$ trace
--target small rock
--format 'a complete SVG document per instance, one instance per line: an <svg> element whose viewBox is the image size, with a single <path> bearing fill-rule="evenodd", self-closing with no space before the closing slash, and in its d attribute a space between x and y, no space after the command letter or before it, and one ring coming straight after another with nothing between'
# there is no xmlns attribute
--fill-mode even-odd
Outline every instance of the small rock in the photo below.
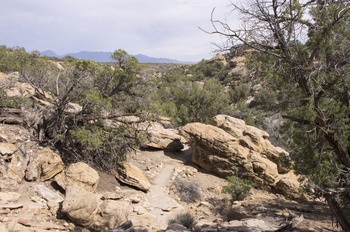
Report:
<svg viewBox="0 0 350 232"><path fill-rule="evenodd" d="M17 150L18 149L16 145L9 143L4 142L0 142L0 155L5 156L11 155L15 153Z"/></svg>
<svg viewBox="0 0 350 232"><path fill-rule="evenodd" d="M209 208L213 206L208 202L200 202L199 206L202 206L209 207Z"/></svg>
<svg viewBox="0 0 350 232"><path fill-rule="evenodd" d="M142 199L142 197L138 195L136 196L134 196L130 199L132 203L136 204L140 202Z"/></svg>
<svg viewBox="0 0 350 232"><path fill-rule="evenodd" d="M136 206L133 208L133 212L136 212L138 216L139 215L142 215L147 213L148 212L144 207L140 206Z"/></svg>
<svg viewBox="0 0 350 232"><path fill-rule="evenodd" d="M223 223L223 219L221 218L216 218L218 219L215 219L212 221L216 223L219 224Z"/></svg>
<svg viewBox="0 0 350 232"><path fill-rule="evenodd" d="M177 208L176 206L170 206L168 207L162 208L162 211L167 212L169 212Z"/></svg>
<svg viewBox="0 0 350 232"><path fill-rule="evenodd" d="M124 196L124 194L122 193L106 193L100 198L103 200L119 200L123 198Z"/></svg>

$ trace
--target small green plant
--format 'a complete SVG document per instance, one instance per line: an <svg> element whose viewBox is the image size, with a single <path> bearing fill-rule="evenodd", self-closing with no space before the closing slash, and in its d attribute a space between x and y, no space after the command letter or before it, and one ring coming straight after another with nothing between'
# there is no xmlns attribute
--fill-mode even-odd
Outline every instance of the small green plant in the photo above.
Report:
<svg viewBox="0 0 350 232"><path fill-rule="evenodd" d="M192 229L195 224L195 221L193 217L190 213L183 213L185 214L181 214L177 215L175 219L173 219L169 220L169 225L173 224L175 223L180 224L184 226L189 229Z"/></svg>
<svg viewBox="0 0 350 232"><path fill-rule="evenodd" d="M229 176L227 179L228 185L223 187L223 193L227 193L231 195L231 201L242 200L248 196L251 189L252 188L256 185L255 184L249 180L245 179L242 179L236 176Z"/></svg>
<svg viewBox="0 0 350 232"><path fill-rule="evenodd" d="M181 200L185 202L193 202L197 201L200 197L201 195L200 190L200 186L196 183L188 181L177 179L174 184L176 190Z"/></svg>

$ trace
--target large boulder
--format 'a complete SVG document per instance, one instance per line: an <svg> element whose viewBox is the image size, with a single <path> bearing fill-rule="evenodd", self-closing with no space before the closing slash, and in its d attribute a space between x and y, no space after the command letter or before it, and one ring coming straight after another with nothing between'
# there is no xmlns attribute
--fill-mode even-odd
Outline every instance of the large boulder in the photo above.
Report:
<svg viewBox="0 0 350 232"><path fill-rule="evenodd" d="M52 178L59 173L63 171L64 167L64 165L60 156L49 148L44 148L40 147L35 151L34 151L29 161L29 163L26 169L26 174L25 176L27 180L32 181L39 179L42 181L44 181L48 180Z"/></svg>
<svg viewBox="0 0 350 232"><path fill-rule="evenodd" d="M66 214L74 223L84 226L89 226L93 224L101 202L99 199L98 195L85 190L84 188L76 185L71 185L66 188L65 198L62 205L62 212Z"/></svg>
<svg viewBox="0 0 350 232"><path fill-rule="evenodd" d="M264 131L252 126L246 125L244 121L236 118L225 115L216 115L212 120L213 125L223 129L230 134L234 136L240 140L240 144L245 147L257 152L268 159L277 164L278 172L282 174L288 173L292 168L293 164L290 157L288 152L281 148L273 146L269 140L269 134Z"/></svg>
<svg viewBox="0 0 350 232"><path fill-rule="evenodd" d="M227 116L219 115L213 119L215 126L198 123L192 123L188 124L182 128L182 132L190 136L194 141L192 157L193 162L206 170L211 171L223 177L234 175L242 176L252 180L256 183L257 187L268 190L277 189L285 195L295 198L298 186L297 182L287 183L287 178L282 178L283 175L287 175L294 179L298 178L290 171L292 166L287 152L280 148L276 148L267 140L268 134L260 129L250 126L245 125L244 121ZM283 162L278 160L283 153ZM294 189L287 189L287 185Z"/></svg>
<svg viewBox="0 0 350 232"><path fill-rule="evenodd" d="M137 188L143 191L147 191L149 190L151 185L149 181L141 170L130 162L122 162L118 165L117 169L116 178L123 183Z"/></svg>
<svg viewBox="0 0 350 232"><path fill-rule="evenodd" d="M181 135L180 137L178 130L169 128L164 128L162 124L155 122L151 122L147 128L147 134L148 140L145 144L147 147L159 149L173 151L178 151L184 148L184 144L185 140Z"/></svg>
<svg viewBox="0 0 350 232"><path fill-rule="evenodd" d="M98 172L92 168L88 165L82 162L77 162L79 163L74 163L68 166L64 171L59 174L55 176L55 180L59 186L61 186L65 190L67 186L74 185L79 186L83 188L87 191L92 192L96 189L100 178Z"/></svg>

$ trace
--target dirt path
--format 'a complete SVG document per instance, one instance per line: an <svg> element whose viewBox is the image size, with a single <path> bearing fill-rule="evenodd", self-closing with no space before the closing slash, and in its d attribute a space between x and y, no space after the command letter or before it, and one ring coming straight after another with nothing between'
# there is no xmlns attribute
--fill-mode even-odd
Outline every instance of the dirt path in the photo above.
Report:
<svg viewBox="0 0 350 232"><path fill-rule="evenodd" d="M173 218L184 209L182 205L175 201L167 192L167 186L172 176L175 166L171 164L165 164L159 174L154 180L154 182L147 194L145 198L144 207L149 210L147 211L154 215L157 219L159 226L166 228L168 224L169 220Z"/></svg>

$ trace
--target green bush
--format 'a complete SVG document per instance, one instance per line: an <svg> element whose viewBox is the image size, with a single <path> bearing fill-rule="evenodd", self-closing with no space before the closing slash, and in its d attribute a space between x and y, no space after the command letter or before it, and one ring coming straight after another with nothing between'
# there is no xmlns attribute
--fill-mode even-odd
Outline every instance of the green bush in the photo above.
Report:
<svg viewBox="0 0 350 232"><path fill-rule="evenodd" d="M27 106L31 104L31 101L27 98L18 96L10 97L7 96L4 89L0 87L0 107L9 108L19 108L22 106Z"/></svg>
<svg viewBox="0 0 350 232"><path fill-rule="evenodd" d="M250 88L249 84L245 83L238 85L233 88L233 89L229 91L231 101L235 103L240 101L241 100L246 100L250 93Z"/></svg>
<svg viewBox="0 0 350 232"><path fill-rule="evenodd" d="M223 193L227 193L231 195L231 201L242 200L248 196L252 187L254 187L254 183L249 180L245 179L242 179L236 176L229 176L227 179L228 185L223 187Z"/></svg>
<svg viewBox="0 0 350 232"><path fill-rule="evenodd" d="M169 225L173 224L175 223L180 224L184 226L189 229L192 229L195 224L195 221L193 217L190 213L183 213L185 214L181 214L177 215L175 219L173 219L169 220Z"/></svg>

